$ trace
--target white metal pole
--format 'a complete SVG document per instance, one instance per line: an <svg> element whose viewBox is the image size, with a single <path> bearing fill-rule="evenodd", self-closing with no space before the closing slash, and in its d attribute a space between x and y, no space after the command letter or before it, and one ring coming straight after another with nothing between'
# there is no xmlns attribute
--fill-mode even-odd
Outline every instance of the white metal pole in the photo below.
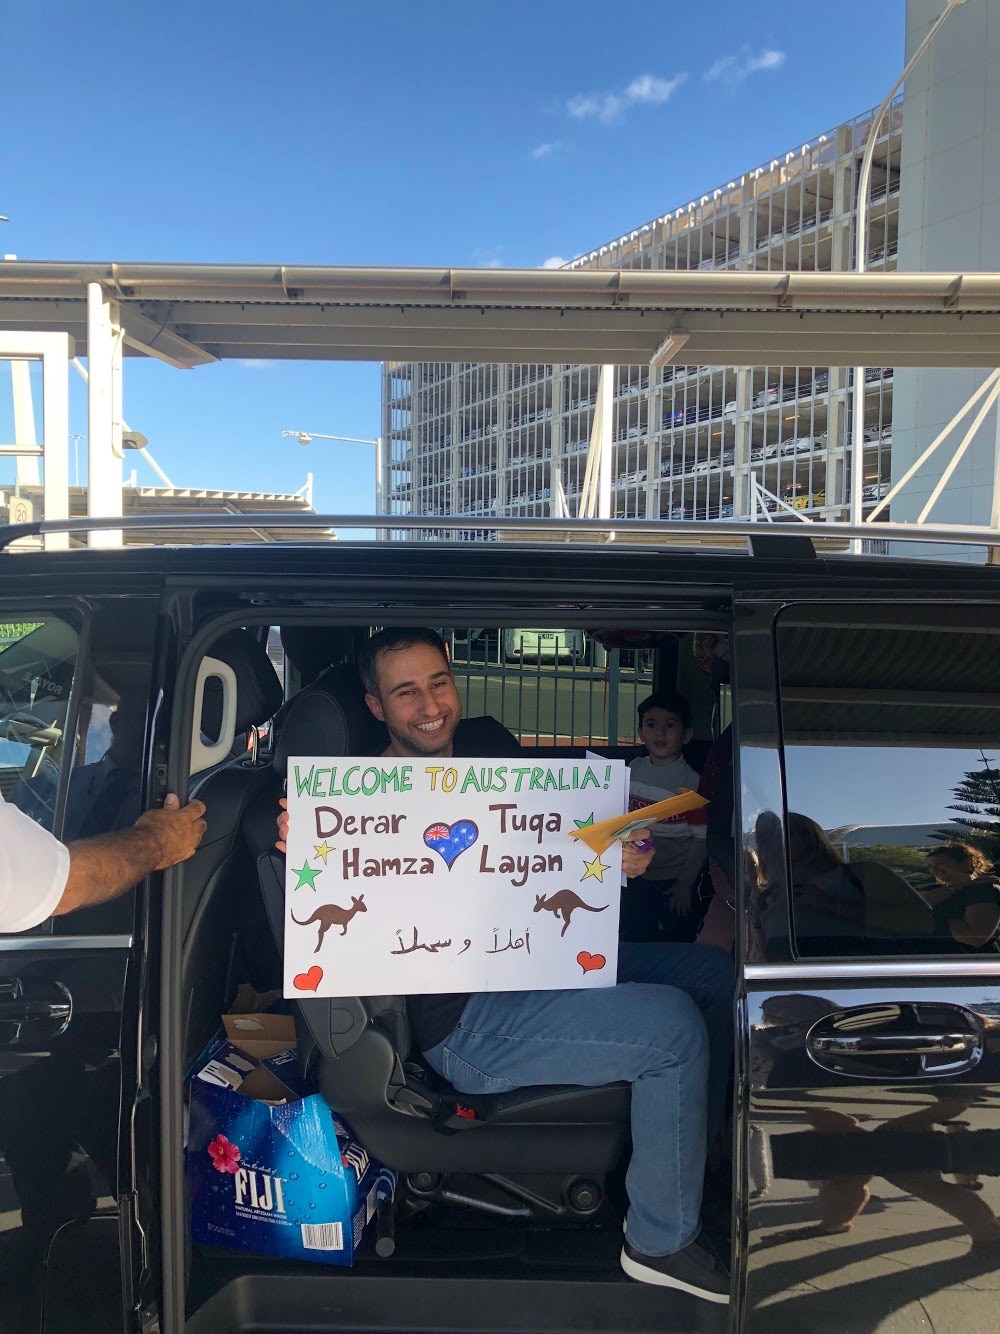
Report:
<svg viewBox="0 0 1000 1334"><path fill-rule="evenodd" d="M67 333L49 335L58 349L58 355L46 356L43 361L43 511L45 519L69 518L69 474L68 451L69 438L68 369L71 341ZM69 533L52 533L44 535L45 550L69 548Z"/></svg>
<svg viewBox="0 0 1000 1334"><path fill-rule="evenodd" d="M874 151L883 119L898 91L928 48L952 10L965 0L947 0L945 8L934 22L878 109L871 123L859 173L856 203L856 270L859 275L865 272L867 251L867 226L868 198ZM864 387L864 367L856 367L854 373L852 416L850 522L859 526L863 520ZM855 552L861 553L861 540L856 540L852 545Z"/></svg>
<svg viewBox="0 0 1000 1334"><path fill-rule="evenodd" d="M36 426L30 379L30 360L14 358L11 362L14 428L14 443L37 447ZM19 485L39 486L41 482L38 455L18 455L16 461L16 478ZM43 383L45 376L43 361Z"/></svg>
<svg viewBox="0 0 1000 1334"><path fill-rule="evenodd" d="M378 516L385 512L384 458L384 438L380 435L375 438L374 444L375 456L375 511ZM376 529L376 539L382 539L385 535L385 531L381 529Z"/></svg>
<svg viewBox="0 0 1000 1334"><path fill-rule="evenodd" d="M599 425L598 454L598 499L597 518L611 518L611 500L613 429L613 405L615 370L613 365L603 365L600 371L597 403L595 409Z"/></svg>
<svg viewBox="0 0 1000 1334"><path fill-rule="evenodd" d="M108 299L99 283L88 283L87 353L88 363L88 517L116 517L122 514L121 380L121 343L117 303ZM122 530L91 531L88 538L90 546L110 547L122 545Z"/></svg>

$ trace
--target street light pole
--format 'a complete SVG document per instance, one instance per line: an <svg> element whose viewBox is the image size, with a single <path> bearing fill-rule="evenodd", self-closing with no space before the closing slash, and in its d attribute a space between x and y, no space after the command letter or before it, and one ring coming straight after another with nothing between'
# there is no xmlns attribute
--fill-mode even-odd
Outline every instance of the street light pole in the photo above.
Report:
<svg viewBox="0 0 1000 1334"><path fill-rule="evenodd" d="M856 207L856 273L865 273L867 250L868 198L874 153L882 122L900 88L924 54L954 8L964 4L967 0L946 0L945 8L933 23L876 112L872 121L859 172ZM852 414L850 519L851 524L861 525L863 518L863 495L864 409L865 367L856 367L854 371ZM858 538L852 544L854 551L860 554L862 543Z"/></svg>
<svg viewBox="0 0 1000 1334"><path fill-rule="evenodd" d="M375 446L375 514L380 515L385 514L383 489L384 447L383 437L370 438L349 437L315 432L311 433L291 430L282 430L282 436L296 438L300 444L307 445L314 439L320 439L346 443L358 443Z"/></svg>

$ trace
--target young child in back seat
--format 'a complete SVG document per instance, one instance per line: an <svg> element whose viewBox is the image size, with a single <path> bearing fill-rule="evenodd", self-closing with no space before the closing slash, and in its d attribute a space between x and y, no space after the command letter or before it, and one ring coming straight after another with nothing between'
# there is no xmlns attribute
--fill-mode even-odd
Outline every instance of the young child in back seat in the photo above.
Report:
<svg viewBox="0 0 1000 1334"><path fill-rule="evenodd" d="M705 824L689 822L685 815L651 827L655 850L653 859L643 878L630 881L622 897L621 933L624 940L663 939L693 939L694 890L702 874L706 859ZM636 809L679 793L682 788L697 791L700 776L685 760L682 747L693 737L689 702L679 693L652 694L638 705L639 738L647 751L630 763L630 809Z"/></svg>

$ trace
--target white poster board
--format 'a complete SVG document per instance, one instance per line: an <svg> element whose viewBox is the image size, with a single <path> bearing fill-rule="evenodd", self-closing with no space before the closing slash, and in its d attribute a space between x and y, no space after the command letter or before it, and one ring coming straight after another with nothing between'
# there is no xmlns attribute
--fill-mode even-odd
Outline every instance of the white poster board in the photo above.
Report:
<svg viewBox="0 0 1000 1334"><path fill-rule="evenodd" d="M513 763L493 759L289 758L287 792L289 815L286 868L284 995L294 997L528 990L613 986L616 980L622 848L617 843L600 856L566 832L626 811L628 770L622 761L533 758L529 754Z"/></svg>

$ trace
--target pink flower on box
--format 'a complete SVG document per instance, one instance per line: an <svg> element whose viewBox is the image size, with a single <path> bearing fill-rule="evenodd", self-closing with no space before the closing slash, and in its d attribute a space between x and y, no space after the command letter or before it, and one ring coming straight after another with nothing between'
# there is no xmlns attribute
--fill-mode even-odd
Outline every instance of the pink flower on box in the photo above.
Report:
<svg viewBox="0 0 1000 1334"><path fill-rule="evenodd" d="M216 1172L234 1174L239 1170L239 1161L241 1157L240 1148L221 1133L206 1147Z"/></svg>

